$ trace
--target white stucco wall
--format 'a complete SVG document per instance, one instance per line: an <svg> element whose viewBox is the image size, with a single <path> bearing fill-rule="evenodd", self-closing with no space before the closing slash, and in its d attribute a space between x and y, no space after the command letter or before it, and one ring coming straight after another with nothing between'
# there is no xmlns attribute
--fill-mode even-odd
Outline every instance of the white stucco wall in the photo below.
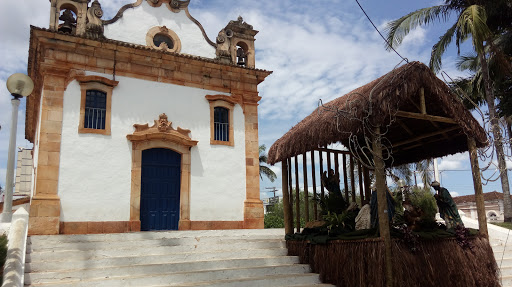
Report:
<svg viewBox="0 0 512 287"><path fill-rule="evenodd" d="M166 113L174 128L180 127L191 130L191 138L198 141L198 145L191 150L191 220L239 221L243 220L243 204L245 197L245 136L244 115L241 107L236 105L234 111L234 147L210 145L210 112L209 104L204 96L208 94L218 94L218 92L116 76L119 84L113 91L112 99L111 136L78 133L80 105L80 85L75 81L70 83L64 95L64 109L58 192L61 201L61 221L128 221L130 210L131 172L131 143L125 136L134 132L133 124L152 123L162 113ZM111 75L96 74L110 79Z"/></svg>
<svg viewBox="0 0 512 287"><path fill-rule="evenodd" d="M149 30L156 26L165 26L176 33L181 42L181 53L210 58L215 58L215 48L209 44L204 37L200 28L188 18L184 10L177 13L170 11L165 4L158 7L151 7L145 0L140 6L126 10L121 18L117 22L104 26L104 34L107 38L142 45L146 45L146 36Z"/></svg>

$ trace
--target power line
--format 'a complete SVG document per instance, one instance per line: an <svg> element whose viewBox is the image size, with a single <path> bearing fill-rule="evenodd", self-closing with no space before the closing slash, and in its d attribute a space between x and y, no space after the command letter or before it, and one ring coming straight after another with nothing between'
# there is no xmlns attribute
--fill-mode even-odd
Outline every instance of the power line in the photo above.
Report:
<svg viewBox="0 0 512 287"><path fill-rule="evenodd" d="M405 58L398 53L387 40L378 29L371 19L365 11L361 5L358 0L355 0L358 5L369 21L378 33L383 39L388 46L403 60L408 63L409 63L409 59Z"/></svg>

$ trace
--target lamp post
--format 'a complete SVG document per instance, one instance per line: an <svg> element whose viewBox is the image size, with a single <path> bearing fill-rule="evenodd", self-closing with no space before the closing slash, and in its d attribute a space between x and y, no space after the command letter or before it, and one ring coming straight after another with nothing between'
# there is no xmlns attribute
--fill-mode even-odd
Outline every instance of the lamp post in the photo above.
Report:
<svg viewBox="0 0 512 287"><path fill-rule="evenodd" d="M15 152L17 128L18 108L20 104L20 98L30 95L34 87L33 81L26 75L21 73L17 73L10 76L6 81L7 88L13 97L11 101L12 107L12 112L10 136L9 143L7 167L6 178L4 204L1 216L1 222L10 222L12 218L13 184L15 164Z"/></svg>

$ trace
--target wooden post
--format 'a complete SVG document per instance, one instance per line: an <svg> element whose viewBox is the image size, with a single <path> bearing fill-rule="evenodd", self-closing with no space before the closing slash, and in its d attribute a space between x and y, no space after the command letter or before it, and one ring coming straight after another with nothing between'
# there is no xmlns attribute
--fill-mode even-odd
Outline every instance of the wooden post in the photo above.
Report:
<svg viewBox="0 0 512 287"><path fill-rule="evenodd" d="M318 218L318 209L317 205L318 205L317 199L316 184L316 178L315 165L314 150L312 150L311 153L311 157L312 175L313 195L313 196L315 200L313 207L314 207L314 219L317 220Z"/></svg>
<svg viewBox="0 0 512 287"><path fill-rule="evenodd" d="M355 183L354 166L354 159L352 155L350 157L350 174L351 188L352 202L356 202L356 198Z"/></svg>
<svg viewBox="0 0 512 287"><path fill-rule="evenodd" d="M345 192L345 200L348 204L349 200L349 195L348 182L347 169L346 154L344 153L342 157L343 167L344 184Z"/></svg>
<svg viewBox="0 0 512 287"><path fill-rule="evenodd" d="M487 238L488 238L487 219L486 217L485 206L482 187L480 170L479 168L477 152L476 145L474 138L468 136L468 144L472 173L475 192L475 196L477 208L477 212L479 227L479 233Z"/></svg>
<svg viewBox="0 0 512 287"><path fill-rule="evenodd" d="M424 89L423 87L421 88L420 89L420 105L421 113L423 114L427 114L426 109L426 105Z"/></svg>
<svg viewBox="0 0 512 287"><path fill-rule="evenodd" d="M293 234L294 223L293 222L293 194L292 189L293 191L292 176L292 162L291 158L289 158L287 159L288 165L288 176L289 188L287 192L289 193L289 197L290 211L290 215L289 219L292 231Z"/></svg>
<svg viewBox="0 0 512 287"><path fill-rule="evenodd" d="M286 159L282 161L282 182L283 202L284 216L285 234L293 234L293 225L292 225L290 220L291 214L291 209L288 190L289 190L288 183L288 168L287 159Z"/></svg>
<svg viewBox="0 0 512 287"><path fill-rule="evenodd" d="M365 199L364 192L363 181L363 177L362 166L360 162L358 160L358 171L359 187L360 195L361 205L362 207L362 203Z"/></svg>
<svg viewBox="0 0 512 287"><path fill-rule="evenodd" d="M309 217L309 201L308 196L309 198L308 189L308 181L307 164L307 160L306 153L304 153L303 156L303 167L304 187L304 193L305 215L305 219L306 223L309 222L310 218Z"/></svg>
<svg viewBox="0 0 512 287"><path fill-rule="evenodd" d="M295 194L296 198L295 202L296 212L296 229L297 233L300 233L300 190L299 185L298 166L298 156L295 156L295 184Z"/></svg>
<svg viewBox="0 0 512 287"><path fill-rule="evenodd" d="M385 252L386 276L386 287L392 287L393 285L392 259L391 246L390 230L388 214L388 208L386 196L387 189L386 184L385 164L382 158L382 147L380 133L380 127L375 127L375 130L373 140L373 149L375 168L376 184L378 209L379 225L380 237L384 240Z"/></svg>
<svg viewBox="0 0 512 287"><path fill-rule="evenodd" d="M331 168L332 170L331 161L331 152L328 152L326 153L327 157L327 169L329 175Z"/></svg>
<svg viewBox="0 0 512 287"><path fill-rule="evenodd" d="M371 192L370 188L371 183L370 178L370 174L368 168L364 167L363 169L364 177L365 198L366 203L369 203L371 198Z"/></svg>
<svg viewBox="0 0 512 287"><path fill-rule="evenodd" d="M339 178L339 158L338 160L339 155L338 153L334 153L334 158L335 172Z"/></svg>
<svg viewBox="0 0 512 287"><path fill-rule="evenodd" d="M323 173L323 152L321 151L319 151L319 156L320 174L320 179L322 179ZM324 199L324 186L322 180L321 181L321 189L320 200L323 201Z"/></svg>

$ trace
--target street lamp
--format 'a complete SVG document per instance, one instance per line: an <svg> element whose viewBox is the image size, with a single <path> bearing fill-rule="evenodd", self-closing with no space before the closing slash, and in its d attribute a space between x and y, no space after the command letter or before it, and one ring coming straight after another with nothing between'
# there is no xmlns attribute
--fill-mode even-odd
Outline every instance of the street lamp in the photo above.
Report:
<svg viewBox="0 0 512 287"><path fill-rule="evenodd" d="M20 104L20 98L28 96L32 93L34 86L33 81L26 75L21 73L17 73L10 76L7 80L6 84L7 88L13 97L11 101L12 107L12 111L11 126L9 144L5 191L4 204L1 216L1 222L10 222L12 218L13 184L15 164L15 152L17 128L18 108Z"/></svg>

